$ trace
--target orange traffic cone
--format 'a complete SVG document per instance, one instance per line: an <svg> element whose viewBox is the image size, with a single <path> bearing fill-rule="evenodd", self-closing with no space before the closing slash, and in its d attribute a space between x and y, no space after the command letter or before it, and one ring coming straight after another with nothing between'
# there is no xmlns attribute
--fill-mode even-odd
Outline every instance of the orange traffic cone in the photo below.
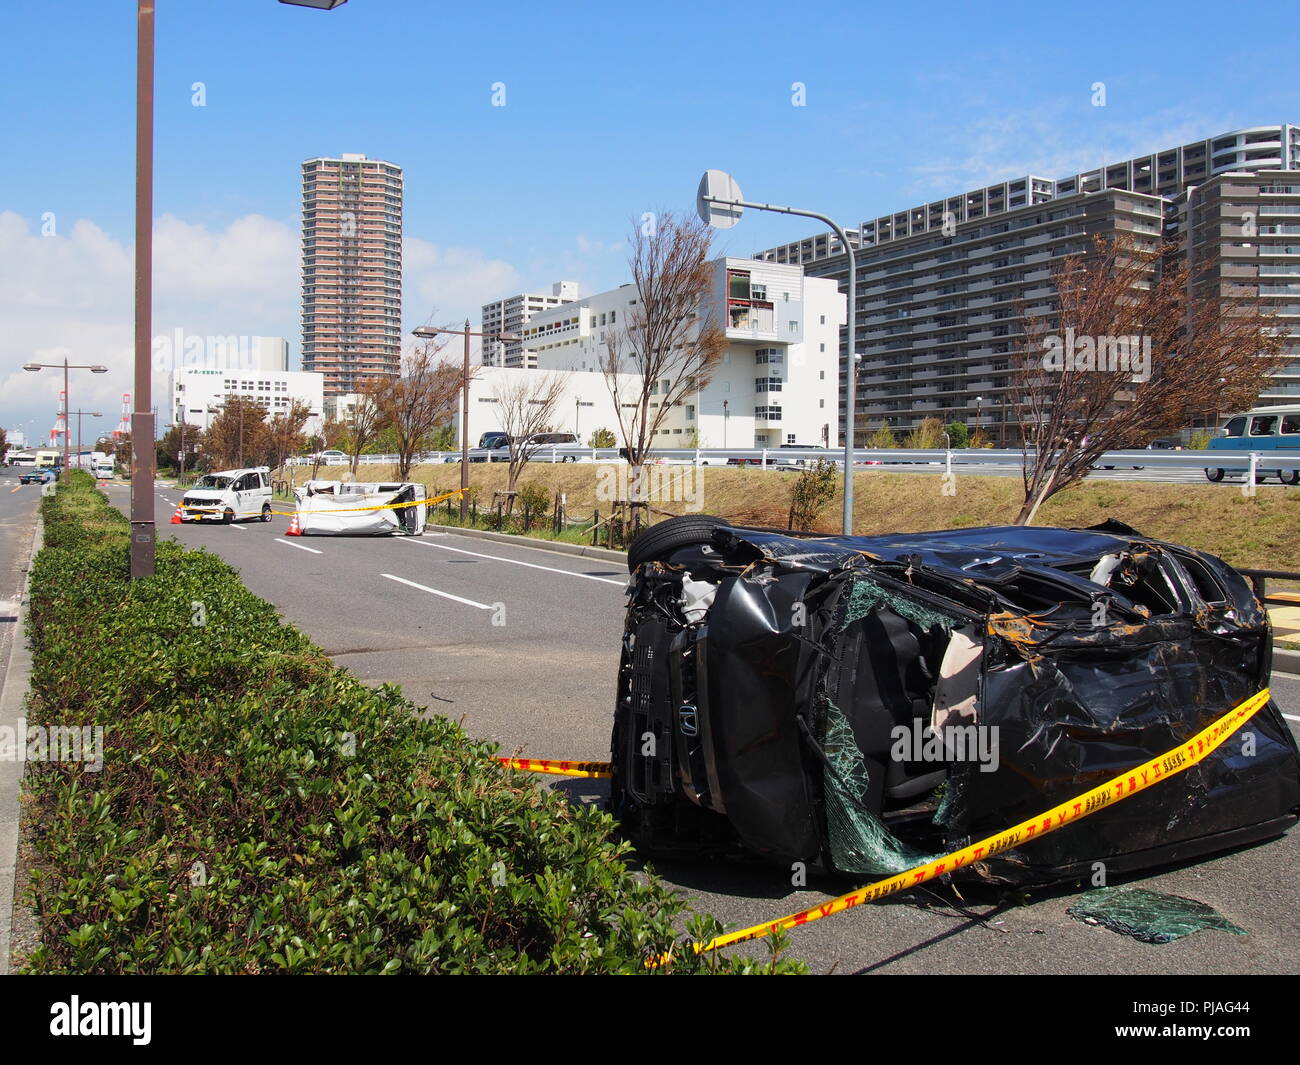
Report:
<svg viewBox="0 0 1300 1065"><path fill-rule="evenodd" d="M292 515L290 524L286 534L288 536L302 536L299 517L297 511Z"/></svg>
<svg viewBox="0 0 1300 1065"><path fill-rule="evenodd" d="M182 508L179 504L170 520L170 524L183 524L182 513Z"/></svg>

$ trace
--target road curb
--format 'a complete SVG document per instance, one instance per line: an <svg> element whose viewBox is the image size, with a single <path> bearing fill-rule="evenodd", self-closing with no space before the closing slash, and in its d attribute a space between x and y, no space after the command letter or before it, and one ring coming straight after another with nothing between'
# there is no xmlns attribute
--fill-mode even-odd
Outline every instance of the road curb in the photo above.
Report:
<svg viewBox="0 0 1300 1065"><path fill-rule="evenodd" d="M425 530L434 530L474 538L495 541L550 552L626 563L628 553L609 549L558 541L549 541L528 537L454 526L427 524Z"/></svg>
<svg viewBox="0 0 1300 1065"><path fill-rule="evenodd" d="M1300 651L1291 650L1274 647L1272 666L1274 670L1300 676Z"/></svg>
<svg viewBox="0 0 1300 1065"><path fill-rule="evenodd" d="M21 788L27 761L17 757L17 751L13 758L0 759L0 975L10 975L10 961L21 812ZM27 742L25 731L19 737L18 722L23 718L33 659L24 632L28 609L32 563L43 542L43 524L38 511L20 597L3 689L0 693L0 725L9 728L16 744Z"/></svg>

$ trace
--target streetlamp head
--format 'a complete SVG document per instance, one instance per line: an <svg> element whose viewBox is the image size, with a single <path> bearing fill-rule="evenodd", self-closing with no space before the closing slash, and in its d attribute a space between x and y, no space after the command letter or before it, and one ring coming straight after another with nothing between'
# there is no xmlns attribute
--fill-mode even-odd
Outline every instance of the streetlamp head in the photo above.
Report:
<svg viewBox="0 0 1300 1065"><path fill-rule="evenodd" d="M332 10L347 2L347 0L279 0L280 3L294 6L298 6L322 10Z"/></svg>
<svg viewBox="0 0 1300 1065"><path fill-rule="evenodd" d="M521 341L522 338L518 335L513 333L502 333L498 335L498 339L504 342L511 343Z"/></svg>
<svg viewBox="0 0 1300 1065"><path fill-rule="evenodd" d="M108 368L101 365L94 365L90 367L92 373L102 374L108 372Z"/></svg>
<svg viewBox="0 0 1300 1065"><path fill-rule="evenodd" d="M23 370L30 372L37 372L42 368L41 364L32 363L28 363L23 366Z"/></svg>

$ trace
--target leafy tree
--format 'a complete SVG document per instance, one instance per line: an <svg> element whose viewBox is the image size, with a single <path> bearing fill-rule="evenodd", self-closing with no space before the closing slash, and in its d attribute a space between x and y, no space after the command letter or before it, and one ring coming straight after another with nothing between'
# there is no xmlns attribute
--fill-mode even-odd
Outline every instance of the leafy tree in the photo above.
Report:
<svg viewBox="0 0 1300 1065"><path fill-rule="evenodd" d="M970 430L964 421L954 421L948 425L947 429L951 440L952 448L959 449L968 447L970 442Z"/></svg>
<svg viewBox="0 0 1300 1065"><path fill-rule="evenodd" d="M617 438L614 432L607 428L597 428L590 436L588 442L588 446L595 448L611 448L617 446Z"/></svg>
<svg viewBox="0 0 1300 1065"><path fill-rule="evenodd" d="M819 459L801 471L792 487L789 515L789 528L793 530L809 530L829 503L835 496L839 480L837 463Z"/></svg>
<svg viewBox="0 0 1300 1065"><path fill-rule="evenodd" d="M884 422L868 436L866 443L867 448L876 450L897 448L898 444L892 429Z"/></svg>
<svg viewBox="0 0 1300 1065"><path fill-rule="evenodd" d="M913 449L939 449L945 447L944 426L940 419L933 417L926 417L907 435L905 447Z"/></svg>

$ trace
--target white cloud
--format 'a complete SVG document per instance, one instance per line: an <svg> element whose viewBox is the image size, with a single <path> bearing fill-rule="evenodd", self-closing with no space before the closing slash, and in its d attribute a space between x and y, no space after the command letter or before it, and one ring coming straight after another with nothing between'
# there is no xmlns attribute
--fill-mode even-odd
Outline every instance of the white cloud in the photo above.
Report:
<svg viewBox="0 0 1300 1065"><path fill-rule="evenodd" d="M0 378L0 425L27 428L34 439L44 438L54 422L63 375L58 371L23 372L22 363L61 361L65 356L75 363L107 365L110 372L102 376L74 370L70 386L74 408L102 411L104 418L83 420L86 436L118 426L122 393L133 390L133 249L84 219L47 236L15 212L1 211L0 216ZM155 223L155 286L153 335L170 335L177 327L192 335L274 335L296 340L298 329L298 248L296 231L286 224L251 214L216 232L166 215ZM155 404L162 395L163 380L154 380Z"/></svg>

